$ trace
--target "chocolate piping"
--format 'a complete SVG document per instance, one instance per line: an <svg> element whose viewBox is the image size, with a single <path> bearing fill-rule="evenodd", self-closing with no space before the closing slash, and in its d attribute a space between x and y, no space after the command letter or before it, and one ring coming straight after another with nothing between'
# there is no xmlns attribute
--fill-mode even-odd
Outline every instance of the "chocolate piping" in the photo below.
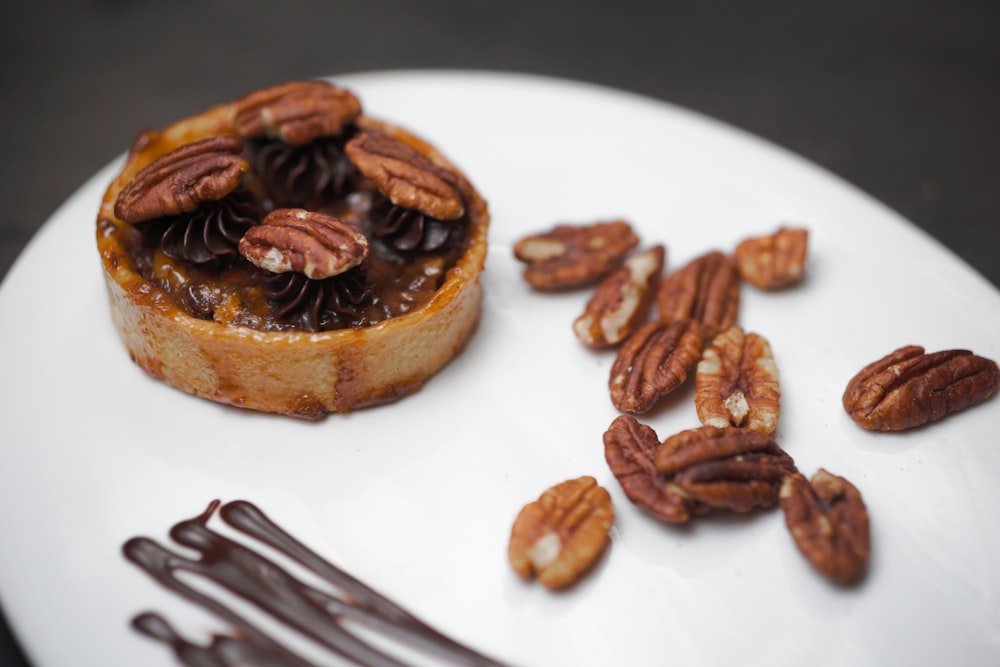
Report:
<svg viewBox="0 0 1000 667"><path fill-rule="evenodd" d="M177 575L182 572L194 573L231 591L278 620L352 662L365 667L403 667L407 664L367 643L341 624L346 620L356 622L386 638L409 644L445 659L449 664L484 667L503 667L501 663L484 656L438 632L390 600L327 561L272 522L260 509L245 501L234 501L221 506L217 499L198 517L180 522L171 528L170 537L177 543L200 553L196 560L178 554L145 537L132 538L123 545L123 555L163 586L219 617L235 629L233 635L215 635L207 646L197 645L181 637L163 617L150 611L136 616L131 624L140 632L170 646L178 660L189 667L224 667L232 665L252 665L260 667L318 667L284 646L218 600L188 585ZM300 581L272 561L247 546L211 530L206 524L217 509L223 522L291 558L333 586L337 593L326 593Z"/></svg>

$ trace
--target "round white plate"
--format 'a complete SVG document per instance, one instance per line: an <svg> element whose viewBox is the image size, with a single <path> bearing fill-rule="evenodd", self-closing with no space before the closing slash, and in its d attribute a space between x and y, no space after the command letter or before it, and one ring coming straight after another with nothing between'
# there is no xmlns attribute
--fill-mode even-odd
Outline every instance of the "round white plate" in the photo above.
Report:
<svg viewBox="0 0 1000 667"><path fill-rule="evenodd" d="M39 667L175 664L168 650L129 628L132 616L149 608L163 613L194 640L226 627L160 588L120 555L126 538L144 534L166 543L171 524L200 513L211 499L249 499L313 549L453 637L514 665L920 665L1000 663L1000 521L999 399L906 434L876 435L854 426L839 404L843 388L860 367L905 344L966 349L1000 359L1000 292L896 214L814 166L744 133L664 103L600 87L522 75L467 72L387 72L334 78L357 93L370 114L400 123L432 141L467 173L490 203L493 218L482 325L468 349L419 393L394 405L311 423L238 411L182 394L147 377L131 363L110 324L93 225L101 193L119 164L102 169L56 212L15 264L0 292L4 424L0 456L0 597L18 635ZM570 331L589 293L535 294L524 284L510 248L517 238L562 222L585 223L618 217L631 221L645 245L666 244L668 271L711 249L731 250L741 239L795 223L811 230L808 280L792 290L768 294L744 286L740 324L770 339L782 376L782 411L776 438L808 476L821 466L856 483L871 515L873 553L869 574L859 587L837 588L818 576L796 551L779 511L701 518L683 529L659 523L628 502L603 459L602 434L616 415L605 388L613 354L587 351ZM591 474L612 493L617 512L609 550L584 583L560 595L517 578L505 559L510 527L518 510L552 484ZM698 424L688 386L643 420L663 437Z"/></svg>

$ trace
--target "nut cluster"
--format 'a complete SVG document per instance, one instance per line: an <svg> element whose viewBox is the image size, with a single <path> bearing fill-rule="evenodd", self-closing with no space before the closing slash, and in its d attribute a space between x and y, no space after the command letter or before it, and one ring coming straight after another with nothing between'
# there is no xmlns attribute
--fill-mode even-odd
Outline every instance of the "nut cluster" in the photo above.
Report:
<svg viewBox="0 0 1000 667"><path fill-rule="evenodd" d="M780 398L779 374L769 344L760 334L744 332L737 324L743 278L736 258L718 250L709 251L665 275L666 249L662 244L639 250L639 238L626 221L580 225L561 224L546 232L525 236L514 245L514 256L525 264L524 279L536 290L549 292L596 285L581 315L572 323L575 336L590 349L617 349L609 380L610 401L620 411L635 414L647 413L664 397L695 376L699 387L695 401L703 424L742 426L769 433L776 427ZM799 265L797 276L802 277L807 230L782 228L772 236L782 240L768 244L755 236L755 244L739 243L744 262L757 256L761 264Z"/></svg>
<svg viewBox="0 0 1000 667"><path fill-rule="evenodd" d="M615 350L608 385L612 404L621 412L603 435L605 461L628 499L650 516L671 524L683 524L712 511L747 513L781 506L794 543L819 573L838 583L856 582L865 573L870 552L867 511L859 493L848 481L820 470L812 485L800 474L792 458L773 438L780 412L780 376L770 344L762 335L744 330L738 323L741 287L745 281L764 291L788 287L803 279L808 235L804 228L781 228L772 235L747 238L730 255L715 249L664 275L666 249L661 245L639 250L639 240L625 221L575 226L561 225L548 232L524 237L514 247L515 256L526 264L524 279L536 290L549 291L596 285L582 315L572 324L575 335L587 348ZM663 439L635 417L651 410L664 397L686 383L693 376L695 409L702 424Z"/></svg>
<svg viewBox="0 0 1000 667"><path fill-rule="evenodd" d="M793 460L769 436L745 429L705 426L680 432L660 442L654 430L629 415L622 415L614 420L604 435L605 458L629 499L656 517L671 523L685 523L695 516L715 509L745 513L755 509L772 507L777 504L779 491L784 478L795 471Z"/></svg>
<svg viewBox="0 0 1000 667"><path fill-rule="evenodd" d="M612 404L623 414L615 418L603 436L605 461L628 499L650 516L671 524L683 524L711 511L751 512L780 506L795 546L819 574L838 584L853 584L865 574L871 550L868 512L860 492L849 480L821 469L808 480L772 437L778 425L781 395L780 376L770 344L762 335L745 331L738 323L741 287L744 282L764 291L786 289L804 280L809 233L805 228L782 227L772 234L743 239L730 255L713 249L664 276L665 246L636 251L639 241L626 222L574 226L561 225L549 232L525 237L515 245L514 255L527 265L523 277L536 290L566 289L597 284L581 316L572 324L576 337L590 349L616 349L608 384ZM867 365L849 383L841 400L846 411L863 429L894 432L930 423L991 398L1000 383L1000 370L995 362L960 349L931 353L911 344ZM661 440L652 428L636 419L694 376L694 403L701 426L682 431Z"/></svg>

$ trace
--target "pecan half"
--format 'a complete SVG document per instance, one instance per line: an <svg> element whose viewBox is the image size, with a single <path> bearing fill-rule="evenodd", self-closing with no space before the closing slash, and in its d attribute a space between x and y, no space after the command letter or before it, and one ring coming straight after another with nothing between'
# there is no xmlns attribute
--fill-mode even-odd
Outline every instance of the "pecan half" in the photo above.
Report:
<svg viewBox="0 0 1000 667"><path fill-rule="evenodd" d="M658 400L684 383L698 362L705 344L704 328L700 323L690 320L682 320L671 323L652 321L640 326L622 345L611 368L609 386L612 404L621 411L639 414L648 411Z"/></svg>
<svg viewBox="0 0 1000 667"><path fill-rule="evenodd" d="M585 476L563 482L548 489L535 501L524 506L513 523L508 550L508 558L514 570L525 579L533 577L550 589L565 588L580 579L590 568L605 548L615 517L610 495L593 477Z"/></svg>
<svg viewBox="0 0 1000 667"><path fill-rule="evenodd" d="M234 124L238 133L244 137L266 136L280 139L291 146L302 146L320 137L340 134L346 126L354 122L361 113L361 105L355 95L349 91L323 81L296 81L265 88L246 95L234 103L235 114Z"/></svg>
<svg viewBox="0 0 1000 667"><path fill-rule="evenodd" d="M869 516L860 492L847 480L821 469L809 480L799 473L791 474L785 479L780 491L780 504L785 516L786 524L799 550L817 571L836 582L847 584L858 580L866 569L870 556Z"/></svg>
<svg viewBox="0 0 1000 667"><path fill-rule="evenodd" d="M220 135L183 145L159 157L138 172L119 194L114 209L116 217L125 222L135 224L163 217L193 212L202 202L220 200L237 188L250 165L241 155L243 143L239 137Z"/></svg>
<svg viewBox="0 0 1000 667"><path fill-rule="evenodd" d="M911 345L903 347L868 365L850 380L843 395L843 406L852 419L864 429L878 431L900 431L937 421L953 413L985 401L995 393L1000 382L1000 371L996 362L964 350L948 350L927 354L922 346Z"/></svg>
<svg viewBox="0 0 1000 667"><path fill-rule="evenodd" d="M368 244L366 239L359 231L330 215L298 209L277 209L266 216L260 225L253 227L245 233L239 244L240 253L258 267L275 273L292 272L301 273L312 279L318 280L340 274L361 263L368 253Z"/></svg>
<svg viewBox="0 0 1000 667"><path fill-rule="evenodd" d="M659 473L685 493L693 504L743 513L756 508L768 508L777 504L781 485L785 476L795 471L794 460L767 435L746 429L703 426L696 429L686 430L667 438L657 450L655 463Z"/></svg>
<svg viewBox="0 0 1000 667"><path fill-rule="evenodd" d="M737 318L740 299L740 279L732 260L720 251L712 251L693 260L683 267L670 274L662 281L657 298L660 318L668 322L686 319L697 320L706 325L706 334L711 337L735 323Z"/></svg>
<svg viewBox="0 0 1000 667"><path fill-rule="evenodd" d="M780 404L780 378L768 340L754 333L746 333L738 326L733 326L716 336L703 353L696 370L695 407L702 424L719 427L740 426L767 434L773 433L778 420Z"/></svg>
<svg viewBox="0 0 1000 667"><path fill-rule="evenodd" d="M653 429L629 415L622 415L615 419L603 436L606 462L630 501L662 520L678 524L686 523L694 512L702 508L694 503L689 496L674 483L666 483L656 469L655 460L660 441Z"/></svg>
<svg viewBox="0 0 1000 667"><path fill-rule="evenodd" d="M629 250L638 245L638 239L628 222L618 221L600 222L589 225L557 225L548 232L527 236L517 241L514 247L514 254L517 259L525 263L524 278L533 288L545 291L554 291L575 288L595 283L615 268Z"/></svg>
<svg viewBox="0 0 1000 667"><path fill-rule="evenodd" d="M362 174L373 181L380 192L396 205L409 210L416 210L433 218L444 221L457 220L464 215L465 207L458 175L434 162L416 149L381 132L370 131L360 133L347 143L345 150L349 158Z"/></svg>
<svg viewBox="0 0 1000 667"><path fill-rule="evenodd" d="M621 266L603 279L585 308L584 312L574 323L573 328L576 335L583 343L591 347L603 347L617 345L630 335L646 318L650 310L664 262L665 249L661 244L642 252L633 254L626 258Z"/></svg>
<svg viewBox="0 0 1000 667"><path fill-rule="evenodd" d="M808 229L781 227L773 235L748 238L737 245L734 256L738 270L742 278L759 289L770 290L782 288L799 281L804 275L808 244Z"/></svg>

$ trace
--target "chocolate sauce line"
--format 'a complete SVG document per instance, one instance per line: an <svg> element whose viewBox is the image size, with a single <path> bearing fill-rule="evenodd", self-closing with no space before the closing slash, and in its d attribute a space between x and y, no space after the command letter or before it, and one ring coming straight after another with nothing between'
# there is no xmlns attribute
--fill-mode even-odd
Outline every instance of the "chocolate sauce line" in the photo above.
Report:
<svg viewBox="0 0 1000 667"><path fill-rule="evenodd" d="M177 658L188 667L224 667L235 665L315 667L222 603L182 581L177 575L183 571L194 573L234 593L281 622L345 658L365 667L406 667L404 662L368 644L341 624L349 619L401 644L405 642L447 660L449 664L485 667L501 667L501 663L486 657L436 631L393 602L323 558L279 527L250 502L236 501L221 506L214 500L200 516L176 524L169 533L174 541L201 554L197 559L186 558L145 537L132 538L123 547L124 555L164 587L211 612L237 630L233 636L215 635L206 647L184 640L163 617L151 612L133 618L133 626L142 633L171 646ZM221 519L233 528L273 548L308 569L334 587L338 595L328 594L300 581L272 561L244 545L209 529L206 523L218 508Z"/></svg>

